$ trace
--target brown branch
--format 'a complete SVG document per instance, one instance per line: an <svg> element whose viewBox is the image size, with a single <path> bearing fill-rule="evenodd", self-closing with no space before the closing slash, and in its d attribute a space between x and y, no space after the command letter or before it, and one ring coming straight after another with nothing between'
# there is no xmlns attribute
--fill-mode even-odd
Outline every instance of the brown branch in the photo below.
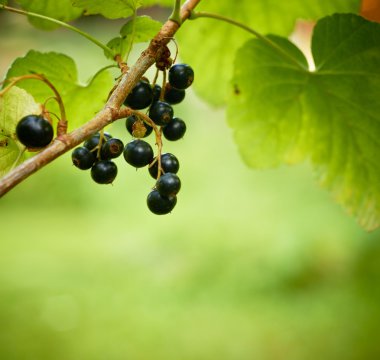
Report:
<svg viewBox="0 0 380 360"><path fill-rule="evenodd" d="M179 28L179 24L169 19L150 43L147 49L143 51L139 58L127 73L123 75L120 81L102 110L92 119L82 126L70 133L58 136L49 146L11 171L0 180L0 197L5 194L14 187L29 176L58 157L81 143L93 134L99 131L107 125L118 119L132 114L132 111L128 109L120 109L121 105L128 94L150 66L154 64L163 46L167 44ZM181 8L181 17L183 23L190 15L191 11L196 7L201 0L187 0Z"/></svg>

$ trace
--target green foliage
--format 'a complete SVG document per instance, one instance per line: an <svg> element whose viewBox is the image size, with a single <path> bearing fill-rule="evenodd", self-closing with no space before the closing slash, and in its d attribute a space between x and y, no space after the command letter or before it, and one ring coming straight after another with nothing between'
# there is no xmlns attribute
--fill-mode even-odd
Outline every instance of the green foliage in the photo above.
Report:
<svg viewBox="0 0 380 360"><path fill-rule="evenodd" d="M113 83L112 78L107 71L101 72L88 84L83 86L78 83L76 66L73 60L68 56L58 53L51 52L47 53L43 53L31 50L24 57L16 59L6 75L6 79L31 73L42 74L51 81L62 97L66 110L70 128L74 128L89 120L96 112L102 108L112 87ZM40 81L32 80L24 80L17 84L33 95L37 102L43 103L53 94L50 88ZM47 105L49 110L58 113L57 105L51 100Z"/></svg>
<svg viewBox="0 0 380 360"><path fill-rule="evenodd" d="M379 148L380 120L380 25L365 20L359 16L346 14L328 17L319 21L314 31L312 51L317 71L308 72L274 48L259 40L250 40L237 52L231 100L228 110L229 123L234 129L235 137L245 162L252 167L270 167L285 163L296 163L308 157L316 168L321 184L331 190L336 200L344 205L349 212L357 217L361 225L370 230L380 225L380 165L378 161ZM281 49L299 62L307 63L300 51L285 38L270 37Z"/></svg>
<svg viewBox="0 0 380 360"><path fill-rule="evenodd" d="M16 160L23 146L16 140L15 131L18 121L23 117L30 114L39 114L41 110L39 105L34 101L33 97L24 90L14 86L2 96L0 98L0 176L3 176L12 166Z"/></svg>
<svg viewBox="0 0 380 360"><path fill-rule="evenodd" d="M102 0L72 0L72 4L77 7L84 8L86 14L100 14L107 18L114 19L120 18L124 18L132 15L137 8L141 5L141 0L110 0L106 3Z"/></svg>
<svg viewBox="0 0 380 360"><path fill-rule="evenodd" d="M211 104L220 105L225 103L228 92L228 83L231 78L233 69L232 65L237 49L251 37L249 34L224 22L211 19L199 19L190 24L186 24L186 28L191 26L191 29L184 29L178 33L181 47L180 57L186 62L190 63L197 71L197 79L194 85L200 95ZM241 0L238 5L228 0L208 0L200 3L196 10L212 12L232 18L262 33L275 33L281 35L290 35L297 18L308 19L314 19L336 12L358 12L360 0L332 0L310 1L292 0L271 2L269 5L267 0ZM213 86L213 91L210 91L210 86Z"/></svg>
<svg viewBox="0 0 380 360"><path fill-rule="evenodd" d="M71 0L62 0L58 1L52 0L41 0L37 1L29 0L17 0L24 10L36 13L54 18L63 21L67 22L75 19L81 16L83 9L76 8L71 5ZM29 17L29 21L35 26L42 29L47 30L51 30L57 28L59 25L53 23L45 20L37 19L33 17Z"/></svg>
<svg viewBox="0 0 380 360"><path fill-rule="evenodd" d="M151 40L156 34L160 29L162 25L159 21L154 20L148 16L139 16L128 21L120 30L120 36L112 39L108 42L107 46L113 50L115 55L120 54L122 58L126 55L134 43L145 42ZM109 53L104 55L109 56Z"/></svg>

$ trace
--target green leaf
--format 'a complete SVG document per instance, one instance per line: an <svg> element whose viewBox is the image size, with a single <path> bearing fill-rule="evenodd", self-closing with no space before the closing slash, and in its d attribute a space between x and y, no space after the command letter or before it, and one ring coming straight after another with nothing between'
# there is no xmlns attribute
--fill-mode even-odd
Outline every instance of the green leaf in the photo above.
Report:
<svg viewBox="0 0 380 360"><path fill-rule="evenodd" d="M233 62L236 50L252 36L243 30L224 22L212 19L201 18L188 23L185 28L178 32L178 36L180 47L180 56L182 60L190 64L196 71L194 86L200 96L212 104L221 105L225 103L228 92L228 83L232 76ZM224 0L208 0L200 3L196 10L212 12L232 18L264 34L269 32L281 35L289 35L294 27L296 19L308 19L315 20L323 16L338 12L358 12L361 0L329 0L307 1L302 0L272 1L268 4L268 0L240 0L238 7L234 1ZM212 83L212 91L209 90Z"/></svg>
<svg viewBox="0 0 380 360"><path fill-rule="evenodd" d="M174 0L142 0L141 2L143 7L149 7L147 6L157 5L165 7L173 7L174 3Z"/></svg>
<svg viewBox="0 0 380 360"><path fill-rule="evenodd" d="M53 52L43 53L32 50L24 57L16 59L9 70L6 79L31 73L42 74L51 81L62 97L66 110L69 123L69 128L75 128L92 118L95 113L102 108L112 87L113 83L111 75L106 71L101 73L91 82L84 86L78 83L76 66L73 60L69 57L65 55ZM53 95L52 91L47 85L40 81L34 80L24 80L16 84L23 88L35 97L37 101L43 103ZM58 108L54 101L49 101L47 106L50 111L59 114Z"/></svg>
<svg viewBox="0 0 380 360"><path fill-rule="evenodd" d="M39 114L41 111L39 104L35 103L33 97L24 90L14 86L1 97L0 98L0 176L2 176L8 172L17 159L23 146L17 141L15 132L17 124L22 117L31 114ZM23 157L18 160L23 160Z"/></svg>
<svg viewBox="0 0 380 360"><path fill-rule="evenodd" d="M36 13L54 18L62 21L67 22L71 21L81 16L83 9L75 8L71 5L71 0L62 0L58 1L52 0L41 0L37 1L31 0L17 0L23 9L27 11ZM35 17L28 17L31 24L38 28L46 30L51 30L60 26L58 25L44 20L33 18Z"/></svg>
<svg viewBox="0 0 380 360"><path fill-rule="evenodd" d="M128 49L135 43L150 41L156 34L160 29L162 25L159 21L154 20L148 16L139 16L134 19L129 20L120 30L120 37L114 38L108 42L107 46L113 50L115 54L120 54L122 58L128 53Z"/></svg>
<svg viewBox="0 0 380 360"><path fill-rule="evenodd" d="M94 14L100 14L107 18L113 19L122 18L128 17L132 15L135 11L141 4L141 0L108 0L105 4L104 0L71 0L74 7L79 7L85 9L85 13L89 15Z"/></svg>
<svg viewBox="0 0 380 360"><path fill-rule="evenodd" d="M304 70L274 48L259 40L250 40L237 52L232 88L228 110L228 120L234 131L234 135L243 158L249 166L257 168L276 166L282 163L296 163L309 158L316 170L320 183L331 191L335 199L357 218L360 224L369 231L380 225L380 163L378 159L380 149L380 24L369 22L358 16L347 14L328 17L319 21L314 30L312 51L317 70L313 72ZM300 51L285 38L270 37L282 50L298 61L306 62Z"/></svg>

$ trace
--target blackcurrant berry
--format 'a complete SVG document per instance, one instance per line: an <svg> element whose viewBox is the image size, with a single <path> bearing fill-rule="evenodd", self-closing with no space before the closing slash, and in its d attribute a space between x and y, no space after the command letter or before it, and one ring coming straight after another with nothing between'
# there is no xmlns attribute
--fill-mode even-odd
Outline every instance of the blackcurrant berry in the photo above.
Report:
<svg viewBox="0 0 380 360"><path fill-rule="evenodd" d="M127 97L123 103L133 109L143 109L147 107L152 103L153 97L153 92L150 84L146 81L140 80Z"/></svg>
<svg viewBox="0 0 380 360"><path fill-rule="evenodd" d="M171 86L170 83L167 83L165 87L165 89L164 100L168 103L172 105L178 104L178 103L182 102L185 97L185 90L179 89L177 89Z"/></svg>
<svg viewBox="0 0 380 360"><path fill-rule="evenodd" d="M96 158L94 154L89 150L85 147L79 147L75 149L74 149L72 153L72 161L75 166L82 170L87 170L91 168L96 160Z"/></svg>
<svg viewBox="0 0 380 360"><path fill-rule="evenodd" d="M155 84L152 90L153 90L153 102L159 101L161 92L161 86L160 86L157 84Z"/></svg>
<svg viewBox="0 0 380 360"><path fill-rule="evenodd" d="M186 131L186 125L184 121L182 119L178 118L173 118L171 122L163 128L163 132L164 136L167 140L174 141L175 141L183 137Z"/></svg>
<svg viewBox="0 0 380 360"><path fill-rule="evenodd" d="M53 140L54 132L52 126L43 116L39 115L27 115L21 119L17 125L16 130L16 134L19 141L25 146L29 148L41 148L46 146Z"/></svg>
<svg viewBox="0 0 380 360"><path fill-rule="evenodd" d="M98 146L100 138L100 133L97 133L84 142L83 146L90 150L90 151L96 148L96 146ZM104 137L102 141L104 142L112 138L112 135L106 132L103 133Z"/></svg>
<svg viewBox="0 0 380 360"><path fill-rule="evenodd" d="M137 168L143 167L147 165L152 162L153 158L153 151L151 146L147 142L137 139L130 142L125 146L123 154L126 162L133 166Z"/></svg>
<svg viewBox="0 0 380 360"><path fill-rule="evenodd" d="M96 163L95 163L91 169L91 176L93 180L97 183L102 184L107 184L112 183L115 178L117 174L117 167L115 163L111 161L107 160L102 160Z"/></svg>
<svg viewBox="0 0 380 360"><path fill-rule="evenodd" d="M159 193L164 196L169 196L176 195L179 191L181 187L181 182L179 178L176 174L168 172L160 176L156 183L156 188Z"/></svg>
<svg viewBox="0 0 380 360"><path fill-rule="evenodd" d="M104 159L111 159L116 158L121 155L122 151L123 153L124 146L123 142L121 140L114 138L112 138L107 140L107 141L103 143L101 151L101 158Z"/></svg>
<svg viewBox="0 0 380 360"><path fill-rule="evenodd" d="M149 111L149 117L158 125L162 126L166 125L172 120L173 116L173 109L168 103L160 101L156 101L158 102L153 103L150 108Z"/></svg>
<svg viewBox="0 0 380 360"><path fill-rule="evenodd" d="M162 215L170 213L176 205L177 199L175 195L167 197L160 194L157 190L152 190L154 191L150 192L147 198L147 205L151 212L158 215Z"/></svg>
<svg viewBox="0 0 380 360"><path fill-rule="evenodd" d="M179 162L175 155L174 155L170 153L166 153L161 155L161 167L164 173L177 173L179 169ZM149 172L151 176L155 179L157 178L158 172L158 163L156 160L153 165L149 167Z"/></svg>
<svg viewBox="0 0 380 360"><path fill-rule="evenodd" d="M153 129L153 128L137 118L135 115L130 115L126 120L126 127L129 133L133 136L137 138L141 138L146 137L150 135Z"/></svg>
<svg viewBox="0 0 380 360"><path fill-rule="evenodd" d="M194 74L193 70L189 65L185 64L176 64L171 67L169 71L169 81L170 85L177 89L185 89L189 87L192 83L194 79Z"/></svg>

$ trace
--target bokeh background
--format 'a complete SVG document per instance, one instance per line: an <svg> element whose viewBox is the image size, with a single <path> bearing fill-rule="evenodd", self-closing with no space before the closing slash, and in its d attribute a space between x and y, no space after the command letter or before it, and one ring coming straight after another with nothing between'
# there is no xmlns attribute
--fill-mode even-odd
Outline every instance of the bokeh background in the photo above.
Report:
<svg viewBox="0 0 380 360"><path fill-rule="evenodd" d="M97 185L91 180L89 172L82 172L71 165L70 153L65 155L25 181L0 200L0 359L109 360L175 360L280 360L330 359L371 360L380 359L380 232L366 233L316 184L309 165L262 171L250 170L242 163L221 109L210 108L189 90L185 103L176 106L175 113L186 121L188 129L184 140L164 144L164 151L173 153L179 158L182 187L175 210L167 216L155 216L146 208L146 197L154 183L146 169L135 170L118 158L119 174L112 186ZM0 13L0 77L4 76L13 59L24 54L30 49L65 52L77 62L81 81L87 81L100 67L108 64L100 50L78 36L62 29L46 33L32 28L21 15ZM117 21L110 23L93 16L75 24L105 41L115 35L123 23ZM130 138L121 119L107 130L127 142ZM150 11L155 18L164 19L166 12L157 8ZM136 48L132 58L137 57L142 48Z"/></svg>

